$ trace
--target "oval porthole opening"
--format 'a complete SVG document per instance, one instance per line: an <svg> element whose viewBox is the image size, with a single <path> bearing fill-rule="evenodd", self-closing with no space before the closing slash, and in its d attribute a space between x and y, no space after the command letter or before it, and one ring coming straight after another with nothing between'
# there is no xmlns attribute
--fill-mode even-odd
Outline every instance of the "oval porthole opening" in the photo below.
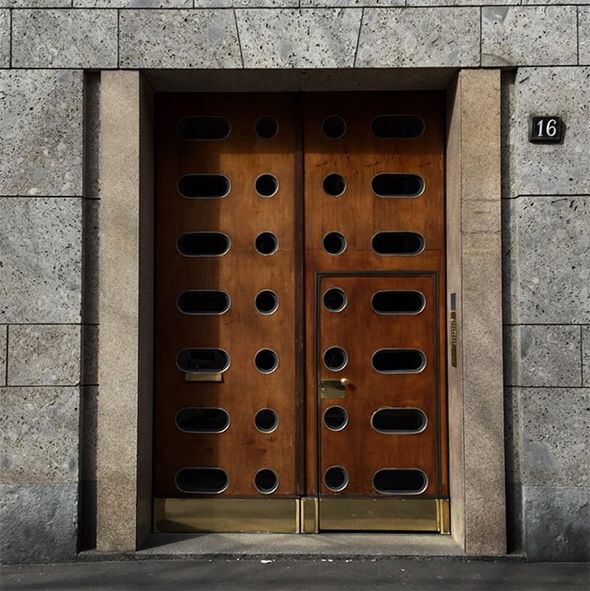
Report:
<svg viewBox="0 0 590 591"><path fill-rule="evenodd" d="M424 181L419 175L402 173L381 173L374 176L371 183L373 193L379 197L386 198L410 198L418 197L424 190Z"/></svg>
<svg viewBox="0 0 590 591"><path fill-rule="evenodd" d="M419 137L423 134L425 127L424 121L420 117L413 115L378 115L373 120L371 124L371 131L377 138L390 139L415 139Z"/></svg>
<svg viewBox="0 0 590 591"><path fill-rule="evenodd" d="M259 118L256 122L255 129L258 136L263 139L271 139L277 135L279 130L279 126L278 122L274 117L268 116L264 116Z"/></svg>
<svg viewBox="0 0 590 591"><path fill-rule="evenodd" d="M229 310L231 304L229 295L225 292L220 290L189 290L181 293L177 298L177 306L179 311L184 314L191 315L219 315L223 314Z"/></svg>
<svg viewBox="0 0 590 591"><path fill-rule="evenodd" d="M328 430L337 432L342 430L348 425L348 413L342 406L330 406L323 412L323 421L325 426Z"/></svg>
<svg viewBox="0 0 590 591"><path fill-rule="evenodd" d="M226 197L230 193L231 185L229 178L222 174L203 174L195 173L182 175L178 182L178 191L183 197L191 199L218 199Z"/></svg>
<svg viewBox="0 0 590 591"><path fill-rule="evenodd" d="M258 370L262 373L268 374L274 372L277 368L279 364L279 359L278 355L274 350L270 349L261 349L256 353L255 358L255 365Z"/></svg>
<svg viewBox="0 0 590 591"><path fill-rule="evenodd" d="M264 408L257 412L254 419L254 423L257 430L263 433L272 433L278 428L279 422L278 414L275 410L268 408Z"/></svg>
<svg viewBox="0 0 590 591"><path fill-rule="evenodd" d="M415 434L423 432L426 428L428 420L425 412L420 409L414 408L382 408L375 411L371 418L371 425L374 430L380 433L387 434Z"/></svg>
<svg viewBox="0 0 590 591"><path fill-rule="evenodd" d="M414 290L382 290L374 293L371 299L371 306L376 313L382 315L413 315L421 313L425 309L426 301L424 296L421 292Z"/></svg>
<svg viewBox="0 0 590 591"><path fill-rule="evenodd" d="M325 367L331 371L338 372L345 368L348 362L348 356L346 351L342 348L337 346L333 346L325 350L323 356L323 360Z"/></svg>
<svg viewBox="0 0 590 591"><path fill-rule="evenodd" d="M323 297L323 302L324 306L328 311L336 313L343 311L347 304L347 298L346 294L342 289L338 288L330 288L324 292Z"/></svg>
<svg viewBox="0 0 590 591"><path fill-rule="evenodd" d="M255 184L255 190L258 195L264 198L268 198L272 197L278 193L279 187L279 183L277 178L273 175L268 173L260 174L256 179Z"/></svg>
<svg viewBox="0 0 590 591"><path fill-rule="evenodd" d="M340 255L345 251L347 247L347 243L346 239L344 235L338 232L329 232L324 236L323 241L323 246L326 252L332 255Z"/></svg>
<svg viewBox="0 0 590 591"><path fill-rule="evenodd" d="M273 469L266 468L258 470L255 476L254 483L255 488L262 494L271 494L277 490L279 485L279 480L278 475Z"/></svg>
<svg viewBox="0 0 590 591"><path fill-rule="evenodd" d="M216 348L188 348L180 351L177 356L177 366L182 372L200 374L207 373L223 373L230 367L230 358L228 353L222 349Z"/></svg>
<svg viewBox="0 0 590 591"><path fill-rule="evenodd" d="M371 244L372 248L376 254L383 255L390 255L413 256L420 254L425 248L425 240L420 234L413 232L378 232L373 236Z"/></svg>
<svg viewBox="0 0 590 591"><path fill-rule="evenodd" d="M333 173L326 176L323 180L322 186L325 193L333 197L337 197L342 196L345 192L347 187L346 182L343 176L337 173Z"/></svg>
<svg viewBox="0 0 590 591"><path fill-rule="evenodd" d="M373 487L378 493L388 495L418 495L423 493L428 486L428 477L422 470L414 468L408 469L397 469L389 468L376 471L373 476Z"/></svg>
<svg viewBox="0 0 590 591"><path fill-rule="evenodd" d="M423 352L417 349L392 349L378 349L373 355L371 361L373 368L379 373L387 374L396 373L419 373L426 367L426 358Z"/></svg>
<svg viewBox="0 0 590 591"><path fill-rule="evenodd" d="M217 434L222 433L228 429L230 425L230 417L228 412L222 408L212 407L199 408L197 407L188 407L180 410L177 414L175 420L177 428L181 431L189 433L210 434Z"/></svg>
<svg viewBox="0 0 590 591"><path fill-rule="evenodd" d="M345 135L347 128L345 120L339 116L333 115L326 118L322 123L322 130L325 136L331 139L340 139Z"/></svg>
<svg viewBox="0 0 590 591"><path fill-rule="evenodd" d="M226 117L218 116L188 116L181 119L178 125L178 134L182 139L194 141L218 141L227 138L231 132L231 126L230 122Z"/></svg>
<svg viewBox="0 0 590 591"><path fill-rule="evenodd" d="M278 245L279 245L277 237L273 233L269 232L263 232L258 234L255 241L255 247L258 253L267 256L274 254L278 249Z"/></svg>
<svg viewBox="0 0 590 591"><path fill-rule="evenodd" d="M339 492L343 490L348 486L349 480L347 471L341 466L332 466L325 471L324 478L325 485L331 492Z"/></svg>
<svg viewBox="0 0 590 591"><path fill-rule="evenodd" d="M223 256L230 250L231 244L229 236L221 232L193 232L182 234L177 240L177 249L180 254L184 256L195 257L210 257Z"/></svg>
<svg viewBox="0 0 590 591"><path fill-rule="evenodd" d="M220 468L208 468L199 467L197 468L185 468L178 471L175 478L175 484L177 489L181 492L189 494L219 494L225 491L229 486L230 481L228 473L224 470Z"/></svg>
<svg viewBox="0 0 590 591"><path fill-rule="evenodd" d="M279 300L278 296L274 291L270 290L262 290L255 296L255 306L258 312L264 315L271 315L278 309L279 305Z"/></svg>

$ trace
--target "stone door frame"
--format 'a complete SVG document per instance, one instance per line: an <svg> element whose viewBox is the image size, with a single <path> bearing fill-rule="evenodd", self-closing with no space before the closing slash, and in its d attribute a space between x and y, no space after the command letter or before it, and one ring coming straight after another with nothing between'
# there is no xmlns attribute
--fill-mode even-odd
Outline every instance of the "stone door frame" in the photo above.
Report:
<svg viewBox="0 0 590 591"><path fill-rule="evenodd" d="M456 344L456 366L452 364L450 339L448 364L451 534L459 552L468 555L503 555L506 551L506 532L502 344L501 209L501 79L499 70L439 70L434 71L390 70L347 72L285 72L241 73L239 81L229 72L176 73L172 72L102 71L100 88L99 163L100 202L99 225L99 391L97 425L97 550L109 552L132 552L142 547L151 531L151 502L153 358L153 91L214 89L211 84L221 85L220 90L264 90L275 76L278 89L334 90L382 90L447 89L448 103L446 166L448 333ZM391 534L392 546L406 534ZM429 535L425 535L424 554L428 555ZM457 310L451 322L451 301Z"/></svg>

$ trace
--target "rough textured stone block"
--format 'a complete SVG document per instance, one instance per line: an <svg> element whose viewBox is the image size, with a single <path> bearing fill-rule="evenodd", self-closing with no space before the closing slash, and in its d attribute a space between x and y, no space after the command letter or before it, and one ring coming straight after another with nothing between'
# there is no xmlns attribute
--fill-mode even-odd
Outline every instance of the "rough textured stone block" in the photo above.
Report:
<svg viewBox="0 0 590 591"><path fill-rule="evenodd" d="M70 10L57 9L53 10L18 10L13 12L13 52L12 61L14 67L25 68L112 68L117 66L117 12L113 10L86 10L82 9Z"/></svg>
<svg viewBox="0 0 590 591"><path fill-rule="evenodd" d="M0 70L0 138L0 195L14 195L69 196L82 194L82 106L83 102L82 73L73 71L52 71Z"/></svg>
<svg viewBox="0 0 590 591"><path fill-rule="evenodd" d="M245 68L336 68L353 66L361 19L361 9L315 9L292 10L253 9L237 11L238 26Z"/></svg>
<svg viewBox="0 0 590 591"><path fill-rule="evenodd" d="M10 10L0 10L0 68L6 68L10 67Z"/></svg>
<svg viewBox="0 0 590 591"><path fill-rule="evenodd" d="M475 8L378 8L365 10L360 35L356 67L457 67L478 66L480 59L480 25L479 10Z"/></svg>
<svg viewBox="0 0 590 591"><path fill-rule="evenodd" d="M513 180L512 195L532 195L587 194L590 186L590 168L588 164L588 149L590 139L590 67L569 68L557 67L553 68L522 68L518 70L515 83L515 125L512 131L512 140L514 144L514 166L511 176ZM538 114L554 114L563 117L566 127L564 144L533 144L528 141L529 117Z"/></svg>
<svg viewBox="0 0 590 591"><path fill-rule="evenodd" d="M517 5L521 4L521 0L407 0L407 6L428 7L438 7L442 5L447 6L466 6L499 5Z"/></svg>
<svg viewBox="0 0 590 591"><path fill-rule="evenodd" d="M405 6L405 0L301 0L300 6L303 8L330 7L362 7L366 6L377 7L394 7Z"/></svg>
<svg viewBox="0 0 590 591"><path fill-rule="evenodd" d="M0 521L3 525L0 529L0 554L3 563L56 562L72 560L76 558L77 532L78 484L67 485L0 485Z"/></svg>
<svg viewBox="0 0 590 591"><path fill-rule="evenodd" d="M515 289L516 309L513 314L516 322L524 324L532 323L579 324L590 323L590 247L590 197L521 197L510 202L511 234L516 237L513 246L514 251L511 255L517 267L517 285Z"/></svg>
<svg viewBox="0 0 590 591"><path fill-rule="evenodd" d="M0 309L0 323L78 323L81 316L81 199L0 198Z"/></svg>
<svg viewBox="0 0 590 591"><path fill-rule="evenodd" d="M590 387L590 326L582 326L583 342L583 385Z"/></svg>
<svg viewBox="0 0 590 591"><path fill-rule="evenodd" d="M16 325L10 327L8 349L8 385L22 386L39 385L53 385L68 386L80 384L81 366L80 360L81 330L80 325Z"/></svg>
<svg viewBox="0 0 590 591"><path fill-rule="evenodd" d="M522 482L527 485L566 486L589 486L590 476L588 472L588 459L590 455L590 388L536 388L520 390L523 433L522 454Z"/></svg>
<svg viewBox="0 0 590 591"><path fill-rule="evenodd" d="M0 325L0 385L6 385L6 358L7 336L7 325Z"/></svg>
<svg viewBox="0 0 590 591"><path fill-rule="evenodd" d="M192 8L193 4L192 0L73 0L73 7L94 8L178 8Z"/></svg>
<svg viewBox="0 0 590 591"><path fill-rule="evenodd" d="M530 561L588 560L590 556L588 541L590 537L590 488L581 488L523 487L523 497L525 532L525 550Z"/></svg>
<svg viewBox="0 0 590 591"><path fill-rule="evenodd" d="M297 8L299 5L299 0L195 0L194 4L195 8L228 8L232 7L237 8L250 8L254 7L259 8L265 8L269 7L276 8Z"/></svg>
<svg viewBox="0 0 590 591"><path fill-rule="evenodd" d="M0 7L17 8L43 8L66 7L71 7L71 0L0 0Z"/></svg>
<svg viewBox="0 0 590 591"><path fill-rule="evenodd" d="M578 10L578 21L579 53L579 63L585 65L590 65L590 7L580 7Z"/></svg>
<svg viewBox="0 0 590 591"><path fill-rule="evenodd" d="M581 338L579 326L562 326L556 325L538 326L521 326L505 327L505 351L506 355L505 372L506 385L531 387L556 386L582 386L582 370L580 360Z"/></svg>
<svg viewBox="0 0 590 591"><path fill-rule="evenodd" d="M573 65L577 63L577 14L575 6L548 7L542 6L519 8L505 6L483 7L482 12L482 66L530 65Z"/></svg>
<svg viewBox="0 0 590 591"><path fill-rule="evenodd" d="M79 403L79 388L24 388L0 388L0 395L3 410L0 416L1 449L0 466L0 482L14 484L61 484L76 483L78 479Z"/></svg>
<svg viewBox="0 0 590 591"><path fill-rule="evenodd" d="M241 68L242 64L234 14L227 10L125 10L120 13L120 65L124 68Z"/></svg>

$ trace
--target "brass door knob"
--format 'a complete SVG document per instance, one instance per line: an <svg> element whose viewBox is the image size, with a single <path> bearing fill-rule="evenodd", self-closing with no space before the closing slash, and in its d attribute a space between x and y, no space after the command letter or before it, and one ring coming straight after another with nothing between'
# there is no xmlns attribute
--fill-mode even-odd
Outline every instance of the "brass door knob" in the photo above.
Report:
<svg viewBox="0 0 590 591"><path fill-rule="evenodd" d="M350 384L350 380L346 378L341 378L340 380L340 384L344 387L348 386Z"/></svg>

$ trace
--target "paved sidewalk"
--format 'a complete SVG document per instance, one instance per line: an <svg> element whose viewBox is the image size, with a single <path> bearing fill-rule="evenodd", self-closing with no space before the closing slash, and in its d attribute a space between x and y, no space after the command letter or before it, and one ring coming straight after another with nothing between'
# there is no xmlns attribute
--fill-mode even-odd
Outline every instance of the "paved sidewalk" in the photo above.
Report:
<svg viewBox="0 0 590 591"><path fill-rule="evenodd" d="M446 559L413 560L401 559L357 560L336 559L308 560L281 559L277 560L234 559L230 560L141 560L114 562L107 561L44 565L11 566L3 567L0 588L4 591L78 591L144 591L183 590L222 591L244 590L301 591L305 590L340 591L400 590L407 591L579 591L590 589L589 565L582 563L526 563L513 560L501 561L450 560Z"/></svg>

